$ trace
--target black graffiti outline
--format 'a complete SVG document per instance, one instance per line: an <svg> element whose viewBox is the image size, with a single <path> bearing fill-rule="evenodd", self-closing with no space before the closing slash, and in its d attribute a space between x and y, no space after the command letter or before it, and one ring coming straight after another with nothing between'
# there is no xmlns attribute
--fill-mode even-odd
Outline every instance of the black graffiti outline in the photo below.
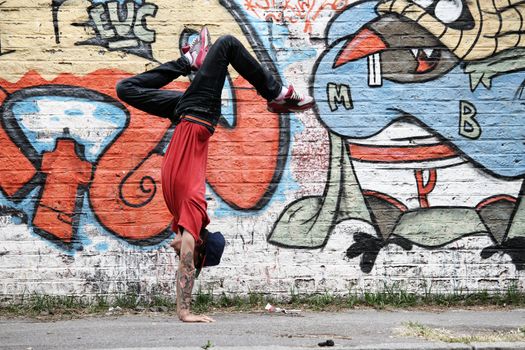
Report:
<svg viewBox="0 0 525 350"><path fill-rule="evenodd" d="M242 208L229 201L225 201L229 206L236 210L248 212L249 211L258 211L265 207L270 201L276 191L284 173L290 146L290 128L289 113L278 114L279 126L279 142L277 154L276 167L272 178L265 192L258 202L250 208ZM268 53L265 49L262 41L241 7L233 0L219 0L219 2L233 17L251 46L257 59L264 64L267 68L274 76L278 83L282 84L282 79L275 64ZM213 186L210 186L215 193L217 193Z"/></svg>
<svg viewBox="0 0 525 350"><path fill-rule="evenodd" d="M24 211L12 207L1 205L0 206L0 216L7 216L16 217L20 219L22 224L27 224L28 222L28 218L27 214L23 212Z"/></svg>
<svg viewBox="0 0 525 350"><path fill-rule="evenodd" d="M54 31L55 39L55 43L58 44L60 43L60 33L58 19L58 13L60 9L60 8L67 0L52 0L52 18Z"/></svg>
<svg viewBox="0 0 525 350"><path fill-rule="evenodd" d="M134 174L136 170L140 168L145 161L151 156L151 154L146 157L140 162L129 172L123 178L119 184L119 199L128 206L134 208L140 208L145 206L153 200L157 192L157 184L152 176L146 175L141 178L140 182L139 187L142 192L146 194L150 194L148 198L139 203L132 203L124 197L123 189L124 185L130 177ZM145 182L148 181L153 185L153 189L149 189L145 187Z"/></svg>

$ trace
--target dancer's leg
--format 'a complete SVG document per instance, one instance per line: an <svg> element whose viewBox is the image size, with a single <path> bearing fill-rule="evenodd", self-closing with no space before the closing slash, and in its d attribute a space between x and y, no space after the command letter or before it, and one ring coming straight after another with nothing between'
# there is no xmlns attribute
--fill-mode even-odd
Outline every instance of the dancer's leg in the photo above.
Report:
<svg viewBox="0 0 525 350"><path fill-rule="evenodd" d="M238 39L230 35L226 35L219 38L211 47L202 65L196 74L191 84L182 97L177 109L177 115L194 112L207 114L211 116L220 116L221 96L227 72L227 68L229 64L243 77L251 84L252 84L260 95L267 100L271 100L277 97L280 93L282 89L281 85L268 70L261 65L247 50Z"/></svg>
<svg viewBox="0 0 525 350"><path fill-rule="evenodd" d="M116 91L120 99L133 106L141 110L154 115L166 118L173 118L175 109L182 95L182 92L170 90L161 90L159 89L182 75L186 75L190 73L190 64L186 58L182 57L177 60L168 62L146 72L122 80L117 84Z"/></svg>

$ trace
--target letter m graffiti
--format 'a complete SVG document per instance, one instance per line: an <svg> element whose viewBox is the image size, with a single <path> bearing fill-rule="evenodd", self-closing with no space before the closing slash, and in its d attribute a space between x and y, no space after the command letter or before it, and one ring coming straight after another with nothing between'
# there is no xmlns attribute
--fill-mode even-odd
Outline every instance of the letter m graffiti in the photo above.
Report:
<svg viewBox="0 0 525 350"><path fill-rule="evenodd" d="M337 110L341 103L347 110L353 109L353 107L350 89L348 85L343 84L327 83L327 94L329 106L331 111L333 112Z"/></svg>

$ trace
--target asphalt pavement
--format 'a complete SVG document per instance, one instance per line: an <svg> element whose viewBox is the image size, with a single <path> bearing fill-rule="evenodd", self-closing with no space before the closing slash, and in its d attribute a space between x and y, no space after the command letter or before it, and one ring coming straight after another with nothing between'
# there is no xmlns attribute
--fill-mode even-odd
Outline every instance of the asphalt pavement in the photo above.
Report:
<svg viewBox="0 0 525 350"><path fill-rule="evenodd" d="M525 349L525 333L520 328L525 326L525 309L500 310L462 310L424 311L353 309L342 312L307 312L287 313L277 312L223 313L209 314L217 321L209 324L190 324L180 322L175 315L159 312L145 312L138 314L124 314L112 312L101 316L85 316L81 318L54 320L44 319L0 318L0 349L27 350L73 349L135 350L139 349L158 350L176 349L237 350L274 349L278 350L295 349L354 349L407 350L411 349L434 350L450 349L473 350ZM441 335L443 340L436 340L425 333ZM508 341L507 335L518 336L518 341ZM414 330L420 329L425 337L415 335Z"/></svg>

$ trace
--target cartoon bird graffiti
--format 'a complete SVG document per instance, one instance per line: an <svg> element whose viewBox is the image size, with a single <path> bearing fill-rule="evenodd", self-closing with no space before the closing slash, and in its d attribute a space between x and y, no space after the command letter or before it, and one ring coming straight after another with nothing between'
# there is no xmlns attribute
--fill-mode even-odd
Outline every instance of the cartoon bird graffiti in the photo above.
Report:
<svg viewBox="0 0 525 350"><path fill-rule="evenodd" d="M347 257L361 256L361 267L370 272L379 249L394 242L409 250L413 244L429 248L442 246L467 235L483 233L493 238L494 246L484 249L481 257L487 257L500 250L510 255L518 268L524 268L525 216L524 186L519 191L525 172L525 112L523 91L525 76L524 5L519 2L508 2L445 0L390 0L381 2L364 1L353 4L331 21L326 33L328 47L318 60L314 72L312 91L317 101L318 117L331 134L331 165L327 187L323 196L300 199L286 207L269 237L270 242L278 245L305 248L322 247L336 224L349 219L361 220L373 224L379 237L356 233L354 243L347 251ZM453 165L435 162L456 159L469 162L470 168L479 173L474 179L496 182L494 196L470 200L468 205L451 204L432 206L420 198L418 208L409 208L403 201L376 191L373 196L360 189L365 181L376 173L356 170L359 161L373 163L380 154L397 164L411 163L419 185L425 186L421 172L429 174L427 182L435 181ZM419 143L426 152L411 154L406 150ZM509 194L504 184L518 185L517 193ZM408 128L422 134L407 136L404 131ZM390 142L388 146L376 144L378 140ZM389 170L394 178L395 171Z"/></svg>

